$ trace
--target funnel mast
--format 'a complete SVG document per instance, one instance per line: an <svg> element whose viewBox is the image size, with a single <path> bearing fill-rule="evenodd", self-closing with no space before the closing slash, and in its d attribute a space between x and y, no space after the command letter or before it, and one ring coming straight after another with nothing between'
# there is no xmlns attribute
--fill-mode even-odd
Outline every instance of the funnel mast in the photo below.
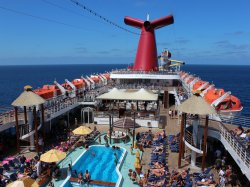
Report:
<svg viewBox="0 0 250 187"><path fill-rule="evenodd" d="M138 71L158 71L158 66L157 51L155 37L155 29L157 29L173 23L174 23L174 20L172 15L161 18L150 22L149 19L149 15L147 15L147 21L143 21L138 19L129 17L125 17L124 20L125 24L141 29L141 34L138 46L136 57L133 68L133 70Z"/></svg>

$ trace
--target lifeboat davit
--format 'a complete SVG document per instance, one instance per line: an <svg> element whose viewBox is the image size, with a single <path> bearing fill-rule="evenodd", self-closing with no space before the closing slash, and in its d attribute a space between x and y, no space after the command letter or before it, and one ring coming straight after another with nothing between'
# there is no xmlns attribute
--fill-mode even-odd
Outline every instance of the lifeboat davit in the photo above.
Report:
<svg viewBox="0 0 250 187"><path fill-rule="evenodd" d="M101 79L97 76L93 75L91 75L90 79L91 79L97 84L99 84Z"/></svg>
<svg viewBox="0 0 250 187"><path fill-rule="evenodd" d="M108 80L110 80L110 74L108 73L104 73L106 74L101 74Z"/></svg>
<svg viewBox="0 0 250 187"><path fill-rule="evenodd" d="M207 82L200 80L196 82L193 86L193 92L194 92L204 84ZM200 90L202 91L208 88L209 86L209 84L208 84L202 89Z"/></svg>
<svg viewBox="0 0 250 187"><path fill-rule="evenodd" d="M194 77L190 77L186 82L188 84L190 84L195 78Z"/></svg>
<svg viewBox="0 0 250 187"><path fill-rule="evenodd" d="M190 74L186 73L181 77L182 79L183 80L189 76L189 75Z"/></svg>
<svg viewBox="0 0 250 187"><path fill-rule="evenodd" d="M66 89L64 90L71 91L72 89L72 88L68 83L64 83L60 85Z"/></svg>
<svg viewBox="0 0 250 187"><path fill-rule="evenodd" d="M38 88L34 90L34 93L38 94L40 96L46 100L51 99L56 96L62 95L61 94L61 92L59 88L55 85L45 85L41 88Z"/></svg>
<svg viewBox="0 0 250 187"><path fill-rule="evenodd" d="M215 105L215 109L220 111L221 112L238 112L242 110L243 108L239 99L231 94L224 99L216 106ZM210 104L211 104L225 94L225 93L224 89L219 89L213 88L209 90L208 90L206 94L204 95L204 99Z"/></svg>

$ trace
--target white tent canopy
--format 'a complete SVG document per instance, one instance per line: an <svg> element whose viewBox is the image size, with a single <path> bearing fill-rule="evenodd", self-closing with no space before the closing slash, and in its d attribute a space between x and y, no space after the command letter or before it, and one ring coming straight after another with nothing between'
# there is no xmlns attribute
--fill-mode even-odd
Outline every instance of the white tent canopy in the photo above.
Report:
<svg viewBox="0 0 250 187"><path fill-rule="evenodd" d="M137 91L132 92L130 91L126 91L116 89L118 88L113 88L112 90L107 93L101 95L97 97L97 99L104 100L127 100L144 101L157 101L158 99L158 94L151 93L151 92L144 89L143 88Z"/></svg>

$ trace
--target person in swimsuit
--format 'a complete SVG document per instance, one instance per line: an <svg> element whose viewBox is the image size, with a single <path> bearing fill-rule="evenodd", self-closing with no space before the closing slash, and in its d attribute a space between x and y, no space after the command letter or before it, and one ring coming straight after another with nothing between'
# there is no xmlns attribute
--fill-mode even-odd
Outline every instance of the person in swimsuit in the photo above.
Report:
<svg viewBox="0 0 250 187"><path fill-rule="evenodd" d="M83 182L83 175L81 171L78 175L78 181L81 185Z"/></svg>
<svg viewBox="0 0 250 187"><path fill-rule="evenodd" d="M90 172L89 174L88 170L86 170L85 175L85 179L87 183L89 183L91 179Z"/></svg>

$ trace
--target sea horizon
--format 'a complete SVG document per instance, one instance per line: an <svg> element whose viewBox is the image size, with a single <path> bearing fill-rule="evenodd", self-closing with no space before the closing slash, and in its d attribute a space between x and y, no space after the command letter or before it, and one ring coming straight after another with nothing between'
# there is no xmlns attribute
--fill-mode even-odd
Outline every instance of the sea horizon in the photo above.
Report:
<svg viewBox="0 0 250 187"><path fill-rule="evenodd" d="M110 64L104 63L106 64L102 63L85 63L81 64L7 64L9 65L5 64L0 64L0 68L2 66L57 66L66 65L64 66L71 65L125 65L129 66L131 64L119 63L108 63ZM250 64L236 64L238 65L234 64L185 64L184 66L194 65L195 67L196 65L200 66L204 65L205 66L250 66Z"/></svg>

